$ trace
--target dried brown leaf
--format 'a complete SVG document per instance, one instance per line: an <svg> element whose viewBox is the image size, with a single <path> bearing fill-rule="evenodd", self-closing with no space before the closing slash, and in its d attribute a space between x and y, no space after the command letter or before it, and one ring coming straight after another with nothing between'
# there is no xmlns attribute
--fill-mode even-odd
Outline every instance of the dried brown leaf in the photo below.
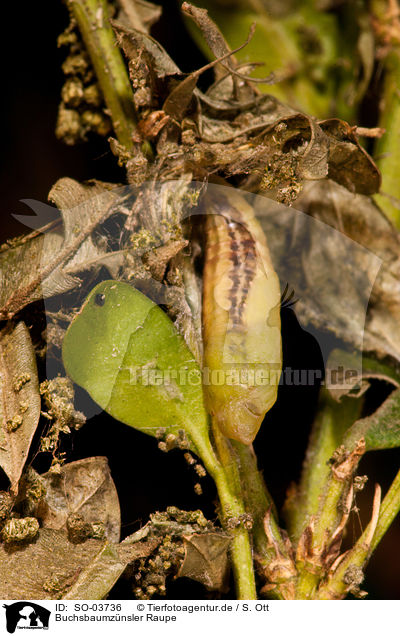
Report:
<svg viewBox="0 0 400 636"><path fill-rule="evenodd" d="M152 277L161 282L164 277L167 266L171 259L177 255L182 249L188 245L188 241L183 239L175 241L171 241L157 248L148 251L142 256L142 260L150 270Z"/></svg>
<svg viewBox="0 0 400 636"><path fill-rule="evenodd" d="M183 174L179 180L171 181L156 184L148 184L142 188L135 204L135 212L139 227L143 228L152 238L152 243L161 249L160 254L166 266L166 257L170 262L171 274L168 281L169 285L162 285L153 277L145 281L147 288L141 285L141 289L157 302L166 305L170 316L175 322L176 326L185 339L189 347L199 361L201 357L201 342L191 306L186 294L183 276L187 279L191 277L193 283L195 276L191 276L189 271L193 269L193 262L186 260L185 265L181 264L179 251L186 241L181 224L191 206L190 200L196 197L196 189L202 186L198 183L194 189L190 174ZM153 267L152 271L159 277L163 267L154 269L155 261L148 264ZM174 250L176 255L172 258Z"/></svg>
<svg viewBox="0 0 400 636"><path fill-rule="evenodd" d="M159 42L150 36L136 29L130 29L112 20L112 25L117 37L118 44L121 46L128 61L132 82L136 77L135 72L139 57L144 56L150 72L155 73L157 78L162 78L173 75L181 75L181 71Z"/></svg>
<svg viewBox="0 0 400 636"><path fill-rule="evenodd" d="M15 548L9 548L4 544L0 544L0 594L3 599L39 599L48 598L53 599L60 598L65 590L71 586L79 574L104 548L104 543L91 539L82 544L76 545L69 542L65 532L49 529L41 529L35 542Z"/></svg>
<svg viewBox="0 0 400 636"><path fill-rule="evenodd" d="M69 515L78 513L86 523L103 523L107 539L115 544L119 541L120 529L120 509L117 491L113 482L106 457L91 457L64 465L59 473L49 472L42 475L41 479L46 490L46 497L40 504L36 514L44 527L58 530L66 528L67 519Z"/></svg>
<svg viewBox="0 0 400 636"><path fill-rule="evenodd" d="M128 27L132 27L139 30L148 32L149 28L158 21L162 13L162 9L160 6L146 0L118 0L118 4L122 8L118 15L118 21L124 24Z"/></svg>
<svg viewBox="0 0 400 636"><path fill-rule="evenodd" d="M10 480L12 492L17 493L18 484L40 416L40 398L35 355L28 330L23 322L19 322L15 327L7 327L0 332L0 465Z"/></svg>
<svg viewBox="0 0 400 636"><path fill-rule="evenodd" d="M203 36L212 52L217 59L224 56L230 52L230 48L221 32L208 15L207 9L197 7L187 2L183 2L181 6L182 12L196 23L202 32ZM236 66L234 59L230 58L227 61L227 67L234 69ZM221 73L225 74L224 69Z"/></svg>
<svg viewBox="0 0 400 636"><path fill-rule="evenodd" d="M226 53L215 60L195 71L176 85L169 94L163 105L163 110L171 116L178 120L182 119L190 104L194 94L204 102L210 104L213 100L207 99L200 91L196 90L197 81L201 74L207 70L220 64L228 70L227 80L229 80L230 92L226 99L226 103L234 101L234 107L244 110L243 105L243 98L239 102L235 99L237 86L233 80L237 77L248 82L257 82L261 81L265 83L273 81L271 77L262 79L258 78L254 79L235 70L232 64L229 66L226 65L227 60L231 59L233 54L245 47L253 36L255 25L253 24L250 30L247 40L235 50L230 51L228 47L220 47L226 49ZM254 92L247 90L248 95L251 99L245 102L247 107L253 106L258 95ZM226 80L224 84L229 83Z"/></svg>
<svg viewBox="0 0 400 636"><path fill-rule="evenodd" d="M195 534L183 536L185 551L185 556L182 564L178 572L177 577L181 577L185 576L201 583L209 590L217 590L224 591L229 568L228 551L231 537L222 533L214 532Z"/></svg>
<svg viewBox="0 0 400 636"><path fill-rule="evenodd" d="M351 192L368 195L378 192L381 184L381 176L379 170L370 156L360 145L352 127L347 122L337 119L330 119L319 122L320 128L330 137L329 168L328 176L338 183L344 186Z"/></svg>
<svg viewBox="0 0 400 636"><path fill-rule="evenodd" d="M104 253L92 243L91 234L97 225L113 213L113 206L117 197L116 193L98 183L84 186L71 179L66 178L58 181L50 191L49 198L60 209L64 225L64 232L60 234L60 226L53 227L49 232L32 235L31 240L23 241L2 251L0 255L0 318L9 319L26 305L43 297L47 298L74 288L80 284L80 280L74 275L78 272L87 269L103 257ZM36 206L32 203L39 215L39 220L42 213L43 203ZM23 217L26 224L32 223L32 217Z"/></svg>
<svg viewBox="0 0 400 636"><path fill-rule="evenodd" d="M151 555L161 542L160 538L147 538L142 529L127 538L120 545L103 544L103 549L81 571L73 584L62 597L66 599L99 599L106 598L107 594L124 571L127 565L139 559L144 559Z"/></svg>
<svg viewBox="0 0 400 636"><path fill-rule="evenodd" d="M198 74L192 73L176 85L169 94L163 105L164 112L178 121L182 119L186 112L193 98L194 90L195 89L199 78Z"/></svg>
<svg viewBox="0 0 400 636"><path fill-rule="evenodd" d="M47 528L41 528L34 543L11 547L0 543L0 596L4 599L100 599L105 598L110 590L121 575L129 562L148 557L159 544L160 538L146 538L141 530L127 538L122 544L117 545L89 538L85 543L76 544L69 542L66 531Z"/></svg>

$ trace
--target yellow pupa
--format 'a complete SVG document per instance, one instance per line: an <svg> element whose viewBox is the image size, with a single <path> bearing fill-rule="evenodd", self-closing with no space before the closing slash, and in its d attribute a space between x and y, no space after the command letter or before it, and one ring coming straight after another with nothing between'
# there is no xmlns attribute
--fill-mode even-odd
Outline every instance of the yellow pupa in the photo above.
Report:
<svg viewBox="0 0 400 636"><path fill-rule="evenodd" d="M205 256L203 298L204 384L207 408L224 435L246 444L252 443L267 412L276 400L282 365L281 329L280 320L280 287L278 278L272 264L265 236L252 208L243 196L232 187L211 187L211 191L205 195L204 206L206 214L205 227Z"/></svg>

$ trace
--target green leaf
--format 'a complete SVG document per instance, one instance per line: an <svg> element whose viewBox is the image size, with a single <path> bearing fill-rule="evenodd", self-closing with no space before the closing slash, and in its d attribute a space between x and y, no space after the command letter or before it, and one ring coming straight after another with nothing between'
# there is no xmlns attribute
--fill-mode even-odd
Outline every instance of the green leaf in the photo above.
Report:
<svg viewBox="0 0 400 636"><path fill-rule="evenodd" d="M366 445L366 451L400 447L400 388L393 392L377 410L375 413L368 417L358 420L349 430L344 439L344 444L346 448L353 449L358 440L364 437Z"/></svg>
<svg viewBox="0 0 400 636"><path fill-rule="evenodd" d="M147 297L126 283L111 280L100 283L92 290L79 313L72 322L65 336L63 344L63 360L67 372L76 383L85 389L102 408L115 418L150 435L158 436L160 427L177 436L182 429L192 443L192 448L202 455L212 452L208 436L208 419L203 403L201 371L193 355L167 315Z"/></svg>

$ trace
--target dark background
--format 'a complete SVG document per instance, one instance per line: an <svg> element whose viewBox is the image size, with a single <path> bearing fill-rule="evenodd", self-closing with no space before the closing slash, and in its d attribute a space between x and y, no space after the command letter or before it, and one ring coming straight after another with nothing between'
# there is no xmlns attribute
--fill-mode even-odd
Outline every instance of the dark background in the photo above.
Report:
<svg viewBox="0 0 400 636"><path fill-rule="evenodd" d="M26 230L11 214L25 214L30 211L20 200L26 198L46 201L48 191L58 178L66 176L81 180L93 177L119 183L124 178L104 140L93 138L90 143L68 148L55 138L54 131L60 92L63 81L61 66L65 53L56 46L57 36L68 23L67 12L61 1L45 0L38 3L5 3L2 7L3 16L2 53L2 98L1 209L0 237L1 242ZM209 519L215 518L215 491L211 480L204 480L204 496L194 496L193 485L197 480L194 473L186 464L180 451L163 454L157 448L156 441L103 415L89 421L82 430L63 440L70 460L97 455L106 455L120 496L124 537L147 522L150 513L174 505L187 509L201 508ZM279 507L283 502L287 488L292 481L298 479L317 400L318 387L285 387L280 390L278 402L269 415L256 441L256 451L268 485ZM367 589L372 599L398 599L400 595L400 523L397 519L376 551L367 570ZM189 71L205 62L185 32L177 10L172 2L164 2L168 7L160 23L153 31L184 72ZM283 309L284 363L294 368L317 368L321 363L319 348L312 336L302 330L291 309ZM375 482L379 480L385 493L400 463L399 451L386 451L379 453L370 453L361 463L360 474L368 473L369 481L365 491L357 497L363 528L368 521ZM168 594L170 598L200 598L205 594L203 588L184 579L170 584ZM384 397L385 388L377 384L366 408L370 410ZM359 519L354 514L347 540L353 541L360 531ZM129 591L121 582L111 595L115 598L129 598ZM49 463L46 459L34 466L40 470L48 470ZM78 400L84 401L83 395L78 393Z"/></svg>

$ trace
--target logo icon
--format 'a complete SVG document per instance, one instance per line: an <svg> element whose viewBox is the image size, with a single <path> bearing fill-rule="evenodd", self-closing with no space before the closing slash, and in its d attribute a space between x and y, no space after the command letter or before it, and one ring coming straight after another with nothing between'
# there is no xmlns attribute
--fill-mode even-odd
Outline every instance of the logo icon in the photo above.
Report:
<svg viewBox="0 0 400 636"><path fill-rule="evenodd" d="M6 604L3 605L6 611L6 626L8 633L13 634L16 629L48 629L49 620L51 611L35 603L30 602L20 601L8 605Z"/></svg>

